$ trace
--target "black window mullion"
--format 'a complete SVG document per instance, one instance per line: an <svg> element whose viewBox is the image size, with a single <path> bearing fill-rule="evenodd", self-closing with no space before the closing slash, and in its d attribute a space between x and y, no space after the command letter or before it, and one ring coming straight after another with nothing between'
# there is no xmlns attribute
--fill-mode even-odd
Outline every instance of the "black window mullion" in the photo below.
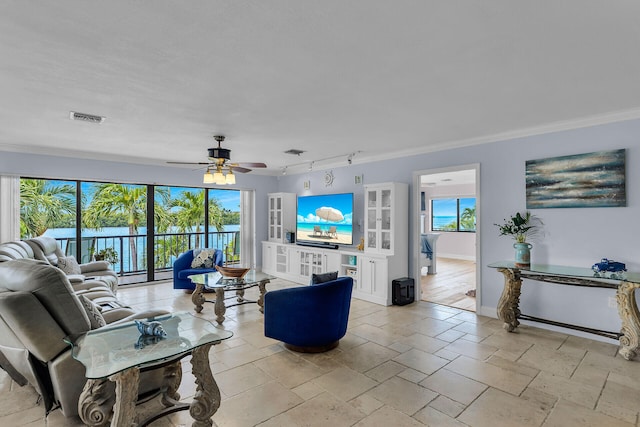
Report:
<svg viewBox="0 0 640 427"><path fill-rule="evenodd" d="M147 256L147 281L151 281L155 280L155 201L155 185L147 185L147 246L146 250Z"/></svg>

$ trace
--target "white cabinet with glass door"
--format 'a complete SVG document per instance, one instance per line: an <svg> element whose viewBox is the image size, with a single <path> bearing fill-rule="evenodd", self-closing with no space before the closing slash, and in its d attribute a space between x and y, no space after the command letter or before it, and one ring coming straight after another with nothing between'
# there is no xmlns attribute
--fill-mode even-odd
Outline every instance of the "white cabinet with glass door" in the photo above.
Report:
<svg viewBox="0 0 640 427"><path fill-rule="evenodd" d="M286 232L295 232L296 222L295 223L296 213L296 194L292 193L272 193L268 195L268 240L272 242L277 242L282 243L286 242Z"/></svg>
<svg viewBox="0 0 640 427"><path fill-rule="evenodd" d="M385 183L364 186L365 196L365 252L393 255L397 247L407 244L408 220L408 185L403 183Z"/></svg>

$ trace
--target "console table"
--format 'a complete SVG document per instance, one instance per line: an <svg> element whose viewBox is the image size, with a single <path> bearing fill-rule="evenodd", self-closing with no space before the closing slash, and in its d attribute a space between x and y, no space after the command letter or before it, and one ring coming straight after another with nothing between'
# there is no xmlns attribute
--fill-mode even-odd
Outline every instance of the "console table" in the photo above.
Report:
<svg viewBox="0 0 640 427"><path fill-rule="evenodd" d="M513 262L505 261L489 264L489 268L495 268L505 276L505 285L497 307L498 318L504 322L503 328L512 333L520 323L518 319L540 322L596 334L615 339L620 341L619 353L627 360L632 360L638 353L640 346L640 316L635 297L635 290L640 288L640 273L623 272L621 278L613 277L605 277L588 268L549 265L533 264L527 269L517 268ZM622 322L621 332L611 332L572 325L526 315L520 312L519 303L523 278L531 280L574 286L606 288L615 289L618 312Z"/></svg>
<svg viewBox="0 0 640 427"><path fill-rule="evenodd" d="M72 356L86 367L86 382L78 403L79 415L85 424L91 426L104 426L111 416L111 426L145 426L154 420L171 412L188 409L194 421L193 426L212 426L211 418L220 405L220 392L211 372L208 354L211 346L231 337L234 333L216 327L206 320L186 313L178 313L152 319L159 321L167 334L165 338L141 336L134 322L128 322L121 325L103 327L78 336L64 338L73 347ZM135 410L140 372L154 369L163 369L162 400L163 410L145 420L136 420ZM182 376L180 360L191 354L192 371L198 386L191 405L179 402L180 396L177 392ZM105 385L110 381L115 382L115 403L113 392Z"/></svg>

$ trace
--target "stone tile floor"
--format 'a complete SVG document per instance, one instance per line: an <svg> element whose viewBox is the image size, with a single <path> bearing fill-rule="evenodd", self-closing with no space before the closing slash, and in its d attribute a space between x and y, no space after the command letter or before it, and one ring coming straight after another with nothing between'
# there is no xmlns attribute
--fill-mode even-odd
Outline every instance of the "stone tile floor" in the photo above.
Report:
<svg viewBox="0 0 640 427"><path fill-rule="evenodd" d="M522 325L517 333L506 333L498 320L443 306L422 302L400 307L384 307L353 299L348 332L338 348L323 354L299 354L288 351L278 342L264 337L262 317L254 303L229 309L224 326L234 332L234 337L214 347L211 352L212 369L223 396L222 405L212 419L219 426L423 426L629 426L639 426L640 394L640 361L629 362L616 355L615 345ZM33 388L16 386L3 371L0 375L0 426L82 426L78 418L65 418L58 410L45 417ZM121 289L119 295L122 300L138 309L163 308L172 311L192 311L190 296L172 289L171 282ZM181 411L150 424L155 427L192 425L187 411ZM189 363L185 362L180 394L186 401L195 393ZM267 289L295 286L287 281L274 280ZM212 304L207 304L200 315L210 320L214 318Z"/></svg>

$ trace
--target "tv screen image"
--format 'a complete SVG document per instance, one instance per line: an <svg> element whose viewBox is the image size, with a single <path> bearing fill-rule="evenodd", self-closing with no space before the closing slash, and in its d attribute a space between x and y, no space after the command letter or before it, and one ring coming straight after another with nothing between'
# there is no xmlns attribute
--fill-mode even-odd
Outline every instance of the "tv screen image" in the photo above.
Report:
<svg viewBox="0 0 640 427"><path fill-rule="evenodd" d="M299 196L297 200L296 241L302 243L307 242L331 244L349 245L353 244L353 194L349 193L319 195Z"/></svg>

